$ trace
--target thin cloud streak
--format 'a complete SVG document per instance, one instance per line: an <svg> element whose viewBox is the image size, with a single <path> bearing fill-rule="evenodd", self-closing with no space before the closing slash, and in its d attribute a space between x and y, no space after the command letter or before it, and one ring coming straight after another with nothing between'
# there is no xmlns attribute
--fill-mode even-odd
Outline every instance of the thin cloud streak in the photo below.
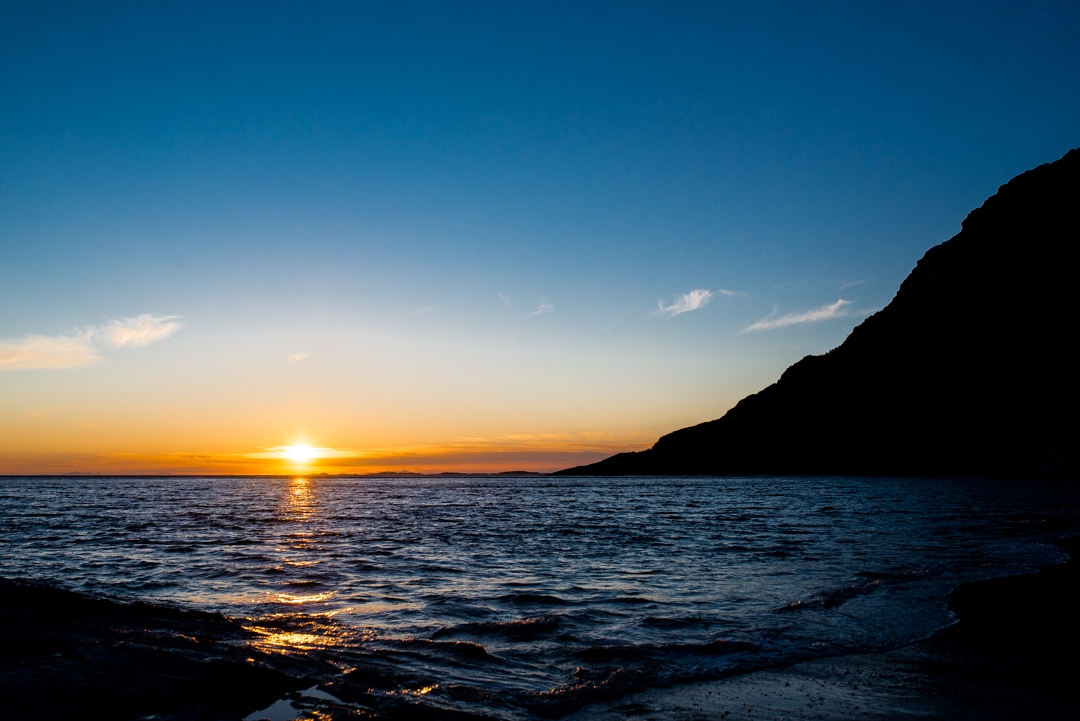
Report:
<svg viewBox="0 0 1080 721"><path fill-rule="evenodd" d="M133 318L125 318L118 320L114 320L98 331L112 347L134 346L139 347L145 346L153 342L167 338L183 325L175 321L176 316L154 316L150 314L143 314Z"/></svg>
<svg viewBox="0 0 1080 721"><path fill-rule="evenodd" d="M542 314L553 310L553 305L544 303L539 305L536 310L535 310L528 315L534 316Z"/></svg>
<svg viewBox="0 0 1080 721"><path fill-rule="evenodd" d="M287 362L297 362L302 361L307 358L311 356L312 354L308 352L302 352L287 356L286 359Z"/></svg>
<svg viewBox="0 0 1080 721"><path fill-rule="evenodd" d="M850 306L853 301L841 299L834 303L806 311L787 314L777 317L773 317L775 312L743 329L743 332L750 332L760 330L766 330L806 323L817 322L834 318L844 317L850 315Z"/></svg>
<svg viewBox="0 0 1080 721"><path fill-rule="evenodd" d="M45 369L65 369L88 365L101 359L90 341L90 336L86 334L73 337L58 336L56 337L32 336L8 342L0 342L0 370Z"/></svg>
<svg viewBox="0 0 1080 721"><path fill-rule="evenodd" d="M90 327L72 336L46 336L32 335L17 339L0 342L0 370L56 370L73 368L90 365L103 359L93 341L98 337L105 345L116 348L129 346L142 347L170 336L183 325L173 320L178 316L154 316L150 314L144 314L136 317L114 320L101 327Z"/></svg>
<svg viewBox="0 0 1080 721"><path fill-rule="evenodd" d="M662 300L658 301L659 308L653 315L666 314L672 316L698 309L707 304L714 294L712 291L705 289L696 289L680 296L670 306L665 306Z"/></svg>

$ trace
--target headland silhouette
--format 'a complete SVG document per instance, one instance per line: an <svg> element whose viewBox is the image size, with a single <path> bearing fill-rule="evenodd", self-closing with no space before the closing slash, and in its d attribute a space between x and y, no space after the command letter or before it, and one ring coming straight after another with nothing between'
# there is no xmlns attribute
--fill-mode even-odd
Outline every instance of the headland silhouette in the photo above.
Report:
<svg viewBox="0 0 1080 721"><path fill-rule="evenodd" d="M709 475L754 474L973 475L1007 476L1076 475L1078 378L1073 345L1078 314L1074 260L1080 232L1080 148L1012 179L963 221L961 233L926 252L887 306L858 325L840 346L820 356L807 356L788 368L776 383L742 400L719 419L664 435L648 450L618 454L596 463L559 471L558 475Z"/></svg>

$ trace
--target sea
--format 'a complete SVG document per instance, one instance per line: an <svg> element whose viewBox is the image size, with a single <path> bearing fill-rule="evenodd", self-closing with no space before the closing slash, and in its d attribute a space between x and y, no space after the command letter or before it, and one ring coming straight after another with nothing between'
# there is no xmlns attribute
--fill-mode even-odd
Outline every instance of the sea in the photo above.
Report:
<svg viewBox="0 0 1080 721"><path fill-rule="evenodd" d="M959 583L1012 574L1067 560L1055 539L1078 532L1080 494L1075 483L994 479L820 477L573 478L569 477L296 477L8 477L0 479L0 576L41 582L92 595L221 612L256 631L250 644L285 655L313 655L368 682L373 693L395 694L420 707L451 709L506 719L555 718L641 689L691 683L814 658L891 649L926 637L955 621L944 600ZM281 703L262 717L292 718Z"/></svg>

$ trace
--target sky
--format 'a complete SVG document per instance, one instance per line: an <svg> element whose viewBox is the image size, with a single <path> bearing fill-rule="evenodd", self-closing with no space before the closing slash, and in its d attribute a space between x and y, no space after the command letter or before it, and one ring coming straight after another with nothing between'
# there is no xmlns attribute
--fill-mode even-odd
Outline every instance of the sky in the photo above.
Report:
<svg viewBox="0 0 1080 721"><path fill-rule="evenodd" d="M558 469L649 446L668 431L719 417L741 398L774 382L792 361L833 348L866 316L885 305L924 251L958 233L963 217L1012 177L1080 145L1080 9L1075 2L974 3L527 3L184 2L72 4L0 1L0 473L262 473Z"/></svg>

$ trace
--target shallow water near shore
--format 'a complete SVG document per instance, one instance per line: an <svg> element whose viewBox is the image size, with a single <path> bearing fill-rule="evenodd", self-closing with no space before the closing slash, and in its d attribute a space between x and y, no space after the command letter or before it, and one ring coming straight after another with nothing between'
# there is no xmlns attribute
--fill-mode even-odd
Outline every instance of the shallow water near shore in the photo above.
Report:
<svg viewBox="0 0 1080 721"><path fill-rule="evenodd" d="M124 600L145 600L225 613L253 629L261 650L318 657L371 689L415 702L505 717L556 716L642 688L707 679L803 659L892 648L929 635L953 621L942 599L961 582L1014 573L1065 558L1051 540L1080 516L1080 494L1070 482L965 479L759 478L34 478L0 478L0 574Z"/></svg>

